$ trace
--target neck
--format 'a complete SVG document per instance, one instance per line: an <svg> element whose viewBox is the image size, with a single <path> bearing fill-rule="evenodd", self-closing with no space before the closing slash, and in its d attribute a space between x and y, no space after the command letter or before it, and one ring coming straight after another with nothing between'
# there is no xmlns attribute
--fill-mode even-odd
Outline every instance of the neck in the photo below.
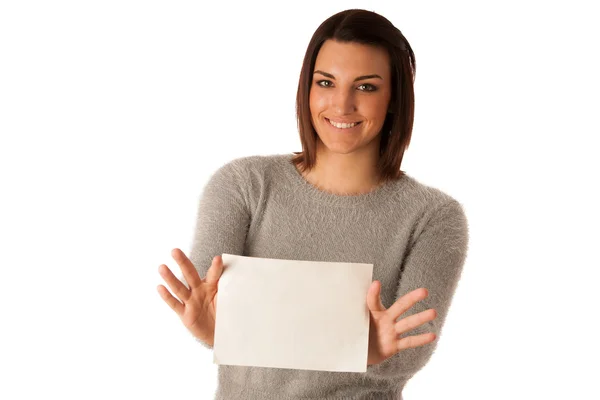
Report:
<svg viewBox="0 0 600 400"><path fill-rule="evenodd" d="M307 171L303 174L305 179L310 183L320 189L334 194L347 195L351 195L364 194L373 191L380 183L377 165L379 146L370 146L359 151L348 154L335 153L330 151L319 141L317 145L317 152L316 163L312 170Z"/></svg>

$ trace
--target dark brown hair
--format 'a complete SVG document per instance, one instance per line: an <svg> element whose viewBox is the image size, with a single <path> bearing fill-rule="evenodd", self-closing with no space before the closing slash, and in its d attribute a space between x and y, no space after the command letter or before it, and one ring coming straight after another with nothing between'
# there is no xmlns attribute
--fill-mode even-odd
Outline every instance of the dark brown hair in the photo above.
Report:
<svg viewBox="0 0 600 400"><path fill-rule="evenodd" d="M350 9L338 13L330 17L319 26L313 35L306 51L299 79L296 103L296 112L299 133L303 151L296 154L291 161L302 171L313 169L316 161L316 152L317 134L312 124L309 103L309 95L311 88L315 63L319 50L325 41L331 39L341 42L353 42L381 47L387 50L391 62L392 91L389 110L381 130L380 156L378 162L379 177L381 181L400 178L405 174L400 168L404 153L410 142L414 117L414 82L416 71L416 63L413 51L402 33L386 18L374 12L358 9Z"/></svg>

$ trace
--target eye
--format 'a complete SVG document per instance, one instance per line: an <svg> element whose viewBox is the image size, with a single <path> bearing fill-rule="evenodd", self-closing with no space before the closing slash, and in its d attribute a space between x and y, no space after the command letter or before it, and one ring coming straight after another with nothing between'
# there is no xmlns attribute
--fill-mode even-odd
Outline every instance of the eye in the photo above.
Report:
<svg viewBox="0 0 600 400"><path fill-rule="evenodd" d="M333 83L331 81L327 80L320 80L316 82L317 84L318 85L322 87L331 87L329 86ZM327 85L324 84L327 83Z"/></svg>
<svg viewBox="0 0 600 400"><path fill-rule="evenodd" d="M361 90L369 92L372 92L377 90L377 87L371 84L361 84L358 88L365 87L365 89L361 89Z"/></svg>

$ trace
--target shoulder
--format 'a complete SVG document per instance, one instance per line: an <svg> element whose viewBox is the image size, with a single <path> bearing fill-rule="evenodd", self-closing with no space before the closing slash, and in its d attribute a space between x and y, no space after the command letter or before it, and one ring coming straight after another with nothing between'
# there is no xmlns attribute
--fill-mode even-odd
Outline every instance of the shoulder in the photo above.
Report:
<svg viewBox="0 0 600 400"><path fill-rule="evenodd" d="M442 190L437 187L425 183L409 174L406 174L402 179L404 183L403 189L413 198L417 201L430 204L447 203L453 201L457 201L457 199L447 192Z"/></svg>
<svg viewBox="0 0 600 400"><path fill-rule="evenodd" d="M426 222L434 218L446 217L457 219L466 219L465 208L463 204L455 197L449 193L431 185L425 183L410 175L406 174L401 179L402 184L397 186L396 197L398 202L415 214L419 215L422 222Z"/></svg>
<svg viewBox="0 0 600 400"><path fill-rule="evenodd" d="M236 179L245 185L261 186L261 182L269 181L277 178L277 174L281 174L283 164L289 157L284 154L275 154L271 155L254 155L235 158L227 162L214 173Z"/></svg>
<svg viewBox="0 0 600 400"><path fill-rule="evenodd" d="M224 163L213 172L212 176L233 177L235 176L244 178L257 173L262 174L267 171L273 169L282 159L282 155L252 155L250 156L245 156L232 159Z"/></svg>
<svg viewBox="0 0 600 400"><path fill-rule="evenodd" d="M259 197L275 183L281 181L285 163L290 157L282 153L273 155L253 155L236 158L226 162L213 173L210 180L217 186L226 186L233 187L242 192L248 202L252 203L254 198Z"/></svg>
<svg viewBox="0 0 600 400"><path fill-rule="evenodd" d="M286 155L282 154L274 154L270 155L253 155L236 158L229 161L222 167L227 167L250 172L267 170L277 166L285 159Z"/></svg>

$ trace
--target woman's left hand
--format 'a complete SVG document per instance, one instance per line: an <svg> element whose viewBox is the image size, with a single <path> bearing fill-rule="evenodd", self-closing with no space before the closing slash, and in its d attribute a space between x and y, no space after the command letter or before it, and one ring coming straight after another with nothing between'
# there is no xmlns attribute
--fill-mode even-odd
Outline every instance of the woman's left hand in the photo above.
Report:
<svg viewBox="0 0 600 400"><path fill-rule="evenodd" d="M420 346L433 342L437 336L433 333L427 333L413 336L409 336L399 339L398 336L436 318L438 313L432 308L396 321L399 317L417 303L429 296L426 288L420 288L408 293L400 298L387 310L383 305L380 297L381 283L375 280L370 286L367 296L367 304L370 311L370 326L367 365L379 364L395 354L403 350Z"/></svg>

